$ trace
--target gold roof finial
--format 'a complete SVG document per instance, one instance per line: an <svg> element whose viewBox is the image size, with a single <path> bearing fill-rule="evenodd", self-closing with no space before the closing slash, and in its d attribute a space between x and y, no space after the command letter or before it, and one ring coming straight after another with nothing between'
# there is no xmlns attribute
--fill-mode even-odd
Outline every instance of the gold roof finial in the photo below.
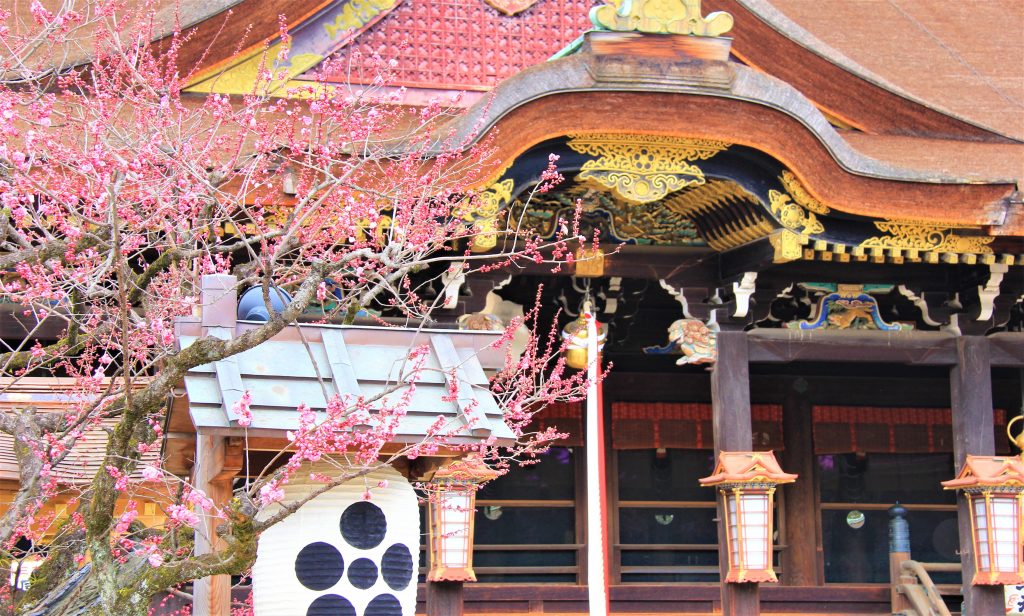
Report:
<svg viewBox="0 0 1024 616"><path fill-rule="evenodd" d="M629 32L634 31L646 33L692 35L699 36L716 37L726 33L732 28L734 20L731 14L724 12L714 12L702 17L700 0L609 0L606 4L592 9L590 15L591 20L598 29Z"/></svg>

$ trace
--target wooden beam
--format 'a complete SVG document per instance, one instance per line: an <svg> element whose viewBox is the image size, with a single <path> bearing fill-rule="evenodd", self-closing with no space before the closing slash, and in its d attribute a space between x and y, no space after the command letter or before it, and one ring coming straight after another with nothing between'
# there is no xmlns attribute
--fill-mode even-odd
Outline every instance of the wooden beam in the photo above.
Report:
<svg viewBox="0 0 1024 616"><path fill-rule="evenodd" d="M968 455L995 455L995 445L992 406L991 372L991 355L989 339L979 336L957 338L957 362L950 373L953 441L955 473L962 467ZM970 513L966 499L961 493L958 497L958 513L960 548L965 608L967 614L1000 614L1003 610L1003 586L972 586L971 581L975 572Z"/></svg>
<svg viewBox="0 0 1024 616"><path fill-rule="evenodd" d="M784 539L787 549L781 553L783 575L781 583L788 586L814 586L823 584L824 577L819 558L820 537L818 484L812 438L812 410L810 401L806 394L806 381L799 380L783 402L782 423L784 449L782 458L784 471L797 473L799 477L795 483L784 486L784 516L786 532Z"/></svg>
<svg viewBox="0 0 1024 616"><path fill-rule="evenodd" d="M986 337L990 341L991 359L992 365L998 367L1024 367L1024 332L1002 332L993 334Z"/></svg>
<svg viewBox="0 0 1024 616"><path fill-rule="evenodd" d="M770 243L767 236L734 249L723 252L719 256L719 274L722 280L741 275L745 272L754 271L759 272L774 266L775 249Z"/></svg>
<svg viewBox="0 0 1024 616"><path fill-rule="evenodd" d="M945 332L916 332L890 333L871 331L801 331L785 329L760 329L749 332L750 361L756 363L787 363L797 361L820 362L874 362L919 365L940 365L951 366L956 363L956 336Z"/></svg>
<svg viewBox="0 0 1024 616"><path fill-rule="evenodd" d="M752 428L750 403L748 335L741 331L723 331L718 333L718 357L711 373L711 387L715 457L722 451L750 451L752 447ZM718 504L718 535L723 614L727 616L751 616L759 614L758 584L735 584L723 583L729 571L729 558L726 545L726 527L727 513L720 498Z"/></svg>
<svg viewBox="0 0 1024 616"><path fill-rule="evenodd" d="M604 244L602 248L606 253L604 271L606 277L619 277L652 280L665 279L678 286L683 280L689 287L713 287L719 285L718 254L706 247L620 245L615 247ZM513 275L535 275L549 277L569 277L574 275L574 269L564 267L554 274L550 263L536 263L525 261L497 271Z"/></svg>

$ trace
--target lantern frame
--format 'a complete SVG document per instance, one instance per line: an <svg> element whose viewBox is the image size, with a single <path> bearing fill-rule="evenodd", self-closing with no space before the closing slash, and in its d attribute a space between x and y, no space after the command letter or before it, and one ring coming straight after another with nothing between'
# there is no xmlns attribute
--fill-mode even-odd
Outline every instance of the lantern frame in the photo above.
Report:
<svg viewBox="0 0 1024 616"><path fill-rule="evenodd" d="M1018 456L969 456L956 478L942 483L945 489L963 491L970 512L971 534L975 571L971 585L1024 585L1024 528L1021 523L1024 512L1024 460Z"/></svg>
<svg viewBox="0 0 1024 616"><path fill-rule="evenodd" d="M434 472L428 499L429 567L427 582L476 582L476 576L472 566L476 492L481 484L497 477L500 473L488 467L478 454L472 454ZM462 546L453 546L457 542L462 542ZM457 553L459 558L452 557Z"/></svg>
<svg viewBox="0 0 1024 616"><path fill-rule="evenodd" d="M713 474L698 481L706 487L717 487L721 496L726 538L726 551L729 565L725 583L738 583L779 582L773 566L774 496L777 485L794 482L799 475L783 472L771 451L759 452L721 452Z"/></svg>

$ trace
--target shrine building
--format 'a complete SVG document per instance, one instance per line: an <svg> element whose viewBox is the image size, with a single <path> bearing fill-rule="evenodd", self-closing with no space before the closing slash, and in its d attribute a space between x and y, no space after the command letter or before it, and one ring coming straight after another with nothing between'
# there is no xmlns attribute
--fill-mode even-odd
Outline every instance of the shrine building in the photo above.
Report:
<svg viewBox="0 0 1024 616"><path fill-rule="evenodd" d="M264 46L277 50L278 14L291 26L291 59L276 93L317 80L344 90L374 83L374 56L397 61L385 88L409 108L437 101L455 110L444 131L467 146L489 140L490 152L473 184L484 196L464 219L480 232L470 249L482 255L509 240L509 222L550 239L579 204L581 235L598 240L598 250L581 246L574 265L556 274L543 265L489 271L435 290L452 296L430 327L462 331L431 338L441 362L541 297L541 322L555 320L585 349L596 332L606 373L597 399L544 409L536 425L569 433L536 464L516 469L478 491L469 540L475 582L432 574L428 512L421 504L416 611L423 614L1002 614L1023 567L1018 541L1007 572L997 567L997 520L978 495L1020 494L1014 419L1024 411L1024 5L1013 0L881 2L769 0L364 0L239 0L227 18L215 8L195 9L181 61L199 66L188 92L239 95L251 92ZM187 475L190 455L242 455L238 427L223 418L230 394L215 366L190 372L168 420L167 468ZM370 330L304 327L332 370L341 370L337 352L379 342ZM195 614L222 614L228 586L197 581ZM553 154L564 181L545 193L533 193ZM446 466L396 469L412 481L428 481ZM573 325L590 306L600 325L590 331ZM288 429L267 411L265 436ZM503 439L502 418L488 416L486 429ZM272 459L257 443L247 453L253 461ZM1021 524L1019 495L1008 504ZM390 534L404 522L389 518Z"/></svg>

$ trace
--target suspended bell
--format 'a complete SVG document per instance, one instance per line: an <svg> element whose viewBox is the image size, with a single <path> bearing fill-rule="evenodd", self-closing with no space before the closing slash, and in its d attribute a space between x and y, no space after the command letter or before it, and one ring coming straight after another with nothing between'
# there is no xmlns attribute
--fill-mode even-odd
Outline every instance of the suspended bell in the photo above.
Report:
<svg viewBox="0 0 1024 616"><path fill-rule="evenodd" d="M566 325L562 331L562 338L566 342L565 351L567 365L576 369L586 369L588 365L588 332L586 316L581 312L580 317ZM597 323L598 351L602 349L607 337L608 324Z"/></svg>

